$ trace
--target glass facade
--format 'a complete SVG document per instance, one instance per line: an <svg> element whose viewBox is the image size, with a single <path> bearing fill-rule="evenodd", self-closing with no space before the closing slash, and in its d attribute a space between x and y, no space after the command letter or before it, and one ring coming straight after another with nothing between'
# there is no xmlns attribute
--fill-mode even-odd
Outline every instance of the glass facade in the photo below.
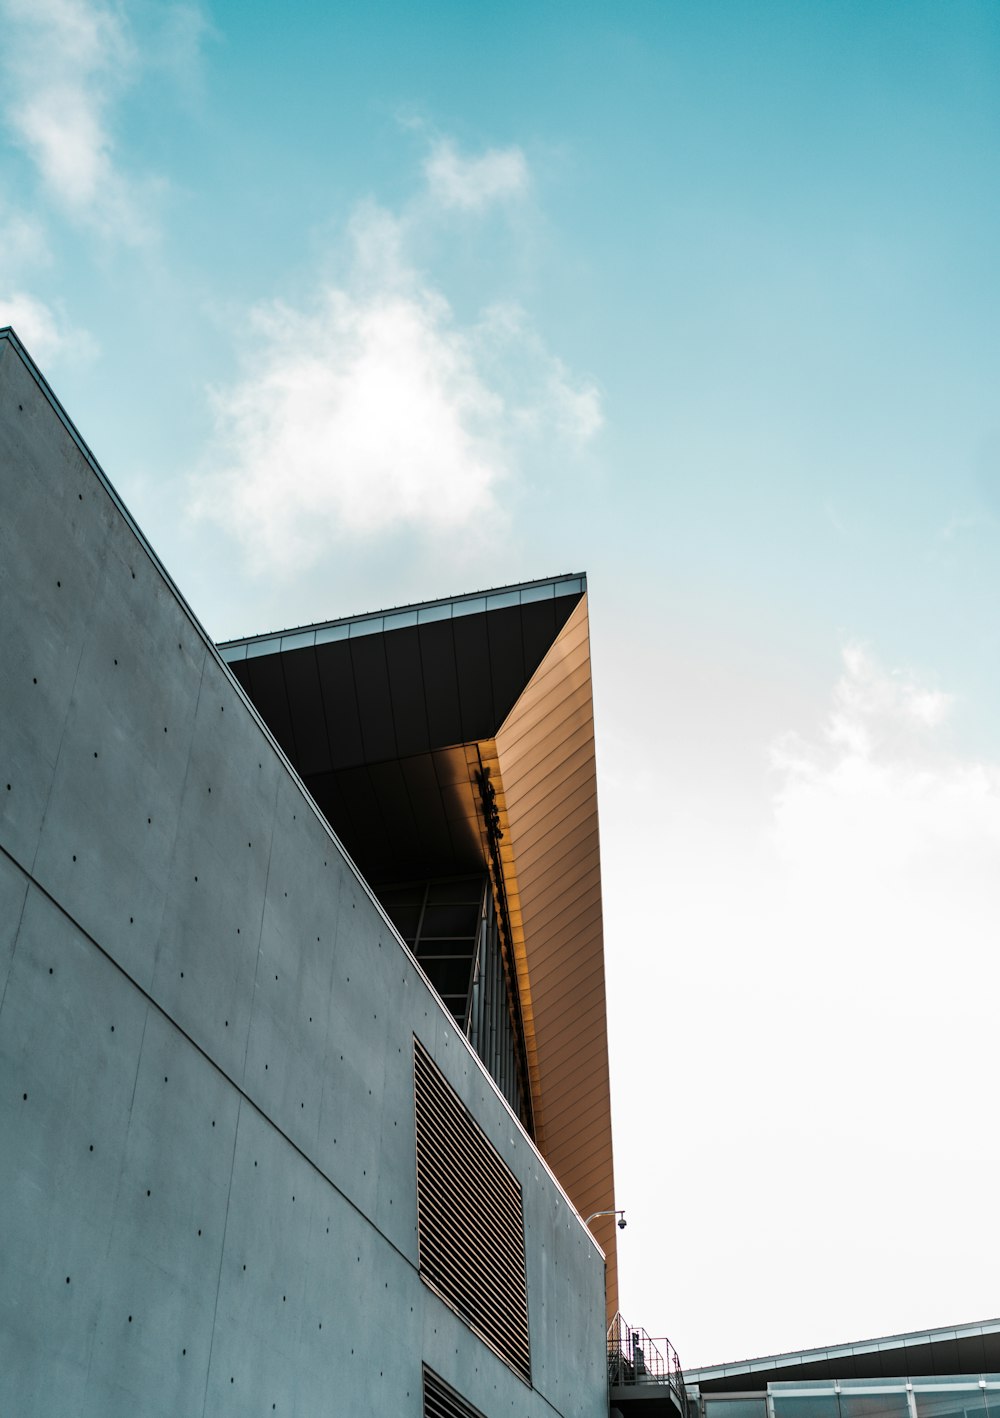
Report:
<svg viewBox="0 0 1000 1418"><path fill-rule="evenodd" d="M776 1382L768 1383L767 1394L725 1393L704 1394L700 1399L701 1418L1000 1418L1000 1374L938 1377L923 1377L906 1380L839 1380Z"/></svg>

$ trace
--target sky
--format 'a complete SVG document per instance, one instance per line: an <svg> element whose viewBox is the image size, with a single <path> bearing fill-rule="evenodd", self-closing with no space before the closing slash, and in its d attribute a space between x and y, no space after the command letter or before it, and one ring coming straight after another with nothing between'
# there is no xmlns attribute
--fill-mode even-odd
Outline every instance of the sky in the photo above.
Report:
<svg viewBox="0 0 1000 1418"><path fill-rule="evenodd" d="M621 1302L628 1322L672 1339L687 1366L990 1317L998 1313L996 1038L1000 909L1000 6L959 0L688 0L327 5L123 0L0 0L0 324L12 323L210 634L220 639L564 572L587 571L590 593L618 1204L629 1218L619 1246Z"/></svg>

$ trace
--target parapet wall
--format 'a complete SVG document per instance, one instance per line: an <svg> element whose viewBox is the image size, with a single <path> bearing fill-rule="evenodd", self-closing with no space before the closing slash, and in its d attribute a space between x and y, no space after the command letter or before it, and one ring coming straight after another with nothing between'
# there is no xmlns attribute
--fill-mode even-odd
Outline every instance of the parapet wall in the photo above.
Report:
<svg viewBox="0 0 1000 1418"><path fill-rule="evenodd" d="M11 337L0 337L0 1269L0 1414L49 1418L123 1415L420 1414L423 1362L485 1414L606 1414L603 1259L573 1210L34 370ZM418 1037L522 1185L533 1386L528 1387L421 1281L418 1270L412 1040Z"/></svg>

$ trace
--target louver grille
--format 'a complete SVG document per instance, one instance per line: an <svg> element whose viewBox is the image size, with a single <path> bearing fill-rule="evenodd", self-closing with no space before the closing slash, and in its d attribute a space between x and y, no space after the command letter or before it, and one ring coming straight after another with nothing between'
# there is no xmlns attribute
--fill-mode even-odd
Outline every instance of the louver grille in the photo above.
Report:
<svg viewBox="0 0 1000 1418"><path fill-rule="evenodd" d="M423 1368L423 1408L424 1418L485 1418L482 1414L463 1399L448 1385L429 1369Z"/></svg>
<svg viewBox="0 0 1000 1418"><path fill-rule="evenodd" d="M421 1275L528 1384L530 1373L522 1200L520 1186L420 1044L414 1040L419 1251Z"/></svg>

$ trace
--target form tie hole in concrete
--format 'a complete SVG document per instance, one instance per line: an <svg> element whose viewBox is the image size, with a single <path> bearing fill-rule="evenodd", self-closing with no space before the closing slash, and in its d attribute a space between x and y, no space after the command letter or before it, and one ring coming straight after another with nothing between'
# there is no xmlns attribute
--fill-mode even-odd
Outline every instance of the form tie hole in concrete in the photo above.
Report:
<svg viewBox="0 0 1000 1418"><path fill-rule="evenodd" d="M197 875L195 875L194 880L197 883L199 879Z"/></svg>
<svg viewBox="0 0 1000 1418"><path fill-rule="evenodd" d="M224 1023L224 1027L228 1028L228 1020L225 1020Z"/></svg>
<svg viewBox="0 0 1000 1418"><path fill-rule="evenodd" d="M98 753L96 750L93 755L96 760L98 757Z"/></svg>
<svg viewBox="0 0 1000 1418"><path fill-rule="evenodd" d="M67 1275L65 1282L68 1286L71 1282L71 1277Z"/></svg>
<svg viewBox="0 0 1000 1418"><path fill-rule="evenodd" d="M246 1269L246 1264L244 1263L242 1267L242 1268L245 1273Z"/></svg>
<svg viewBox="0 0 1000 1418"><path fill-rule="evenodd" d="M76 862L77 858L76 854L73 854L72 858L73 862Z"/></svg>
<svg viewBox="0 0 1000 1418"><path fill-rule="evenodd" d="M90 1153L94 1151L94 1145L90 1144L89 1149Z"/></svg>
<svg viewBox="0 0 1000 1418"><path fill-rule="evenodd" d="M134 924L134 918L130 916L130 924Z"/></svg>
<svg viewBox="0 0 1000 1418"><path fill-rule="evenodd" d="M61 588L61 581L57 579L57 588Z"/></svg>
<svg viewBox="0 0 1000 1418"><path fill-rule="evenodd" d="M184 977L184 973L182 970L180 973L180 978L183 979Z"/></svg>
<svg viewBox="0 0 1000 1418"><path fill-rule="evenodd" d="M148 817L147 820L147 824L150 825L151 825L151 817Z"/></svg>
<svg viewBox="0 0 1000 1418"><path fill-rule="evenodd" d="M186 1348L183 1348L182 1351L182 1355L185 1356L186 1356Z"/></svg>
<svg viewBox="0 0 1000 1418"><path fill-rule="evenodd" d="M82 494L78 494L78 500L83 501Z"/></svg>
<svg viewBox="0 0 1000 1418"><path fill-rule="evenodd" d="M203 1229L199 1228L197 1233L200 1238L202 1235L202 1230Z"/></svg>
<svg viewBox="0 0 1000 1418"><path fill-rule="evenodd" d="M38 681L37 682L37 677L33 677L33 684L37 685Z"/></svg>
<svg viewBox="0 0 1000 1418"><path fill-rule="evenodd" d="M112 1024L110 1027L110 1032L115 1032L115 1026Z"/></svg>
<svg viewBox="0 0 1000 1418"><path fill-rule="evenodd" d="M116 667L118 665L118 661L116 657L113 662Z"/></svg>
<svg viewBox="0 0 1000 1418"><path fill-rule="evenodd" d="M136 579L134 570L129 569L131 570L131 577L132 579Z"/></svg>
<svg viewBox="0 0 1000 1418"><path fill-rule="evenodd" d="M216 1126L216 1123L214 1119L213 1119L211 1124L213 1128Z"/></svg>
<svg viewBox="0 0 1000 1418"><path fill-rule="evenodd" d="M49 973L51 976L54 972L53 967L49 967Z"/></svg>
<svg viewBox="0 0 1000 1418"><path fill-rule="evenodd" d="M269 1064L265 1063L265 1071L268 1071L268 1065Z"/></svg>
<svg viewBox="0 0 1000 1418"><path fill-rule="evenodd" d="M130 1325L133 1321L132 1315L128 1315L128 1322Z"/></svg>
<svg viewBox="0 0 1000 1418"><path fill-rule="evenodd" d="M27 1101L28 1096L26 1092L24 1093L23 1094L23 1101Z"/></svg>
<svg viewBox="0 0 1000 1418"><path fill-rule="evenodd" d="M146 1194L148 1198L149 1197L151 1196L151 1192L148 1188Z"/></svg>

